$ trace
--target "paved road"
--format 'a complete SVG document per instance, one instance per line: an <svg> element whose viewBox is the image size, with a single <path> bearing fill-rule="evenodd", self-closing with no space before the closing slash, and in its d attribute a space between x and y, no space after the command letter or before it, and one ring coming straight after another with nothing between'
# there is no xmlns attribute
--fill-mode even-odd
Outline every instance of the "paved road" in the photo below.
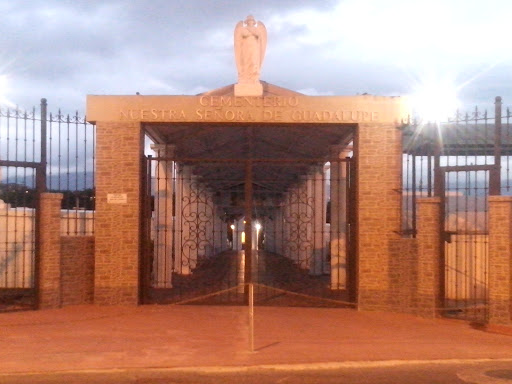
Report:
<svg viewBox="0 0 512 384"><path fill-rule="evenodd" d="M144 384L185 384L190 383L213 384L292 384L359 384L363 383L382 384L455 384L459 383L490 384L512 384L512 361L496 361L476 362L446 361L435 363L429 362L421 363L399 362L384 364L378 362L368 363L355 363L338 364L337 368L326 369L313 368L309 366L297 366L292 369L285 366L270 368L239 368L203 369L199 371L190 370L164 370L160 369L132 370L92 371L86 372L20 375L0 375L0 384L55 384L59 383L74 384L119 384L123 383Z"/></svg>

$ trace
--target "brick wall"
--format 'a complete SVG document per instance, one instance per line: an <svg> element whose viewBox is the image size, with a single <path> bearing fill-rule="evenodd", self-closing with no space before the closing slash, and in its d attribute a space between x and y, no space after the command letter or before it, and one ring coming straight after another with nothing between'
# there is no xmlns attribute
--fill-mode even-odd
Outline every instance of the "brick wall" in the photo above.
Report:
<svg viewBox="0 0 512 384"><path fill-rule="evenodd" d="M93 303L94 283L94 237L90 236L68 236L60 238L61 244L61 265L62 287L61 300L63 306L69 305L88 304Z"/></svg>
<svg viewBox="0 0 512 384"><path fill-rule="evenodd" d="M434 317L439 304L440 280L439 276L440 248L439 226L440 200L435 198L429 199L420 199L418 206L418 239L406 239L400 237L401 223L401 204L402 164L401 131L394 125L359 124L355 141L355 152L357 159L358 193L358 249L359 253L358 268L359 285L358 296L359 308L365 310L380 310L410 313L427 317Z"/></svg>
<svg viewBox="0 0 512 384"><path fill-rule="evenodd" d="M61 237L61 206L62 194L48 193L41 194L40 215L39 288L39 309L46 309L57 308L68 305L92 303L94 274L94 238L90 236Z"/></svg>
<svg viewBox="0 0 512 384"><path fill-rule="evenodd" d="M512 307L512 207L512 196L490 196L489 199L489 324L506 325L511 324Z"/></svg>
<svg viewBox="0 0 512 384"><path fill-rule="evenodd" d="M358 183L357 204L359 212L358 221L358 251L359 255L358 266L359 285L358 290L358 300L359 308L365 310L390 310L393 305L390 301L399 293L393 291L397 284L391 284L392 264L391 255L396 246L395 242L400 238L401 198L400 192L401 188L401 132L395 125L373 124L360 124L357 129L354 148L357 159L357 171Z"/></svg>
<svg viewBox="0 0 512 384"><path fill-rule="evenodd" d="M40 229L39 272L39 281L38 300L40 309L57 308L61 306L61 273L60 262L61 258L60 249L60 208L63 195L56 193L42 193L40 199Z"/></svg>
<svg viewBox="0 0 512 384"><path fill-rule="evenodd" d="M97 122L97 147L95 240L95 278L94 303L102 305L138 305L139 275L139 227L141 158L143 139L139 123L127 122ZM113 204L107 202L108 194L126 194L128 202L121 204Z"/></svg>
<svg viewBox="0 0 512 384"><path fill-rule="evenodd" d="M390 278L390 289L389 296L390 310L398 312L409 313L415 313L414 307L415 293L417 289L418 269L418 244L417 239L411 238L402 238L391 241L390 249L390 258L389 262Z"/></svg>
<svg viewBox="0 0 512 384"><path fill-rule="evenodd" d="M414 294L412 313L424 317L435 317L440 306L440 291L441 281L440 276L441 248L440 219L441 199L437 197L430 198L419 198L417 201L418 206L417 239L418 243L417 276L416 287L412 287Z"/></svg>

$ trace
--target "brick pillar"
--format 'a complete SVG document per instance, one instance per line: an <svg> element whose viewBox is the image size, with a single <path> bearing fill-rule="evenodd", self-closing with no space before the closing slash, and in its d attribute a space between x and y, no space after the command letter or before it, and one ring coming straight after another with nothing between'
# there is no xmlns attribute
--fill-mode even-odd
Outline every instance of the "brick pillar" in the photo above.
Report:
<svg viewBox="0 0 512 384"><path fill-rule="evenodd" d="M417 229L418 254L417 263L417 272L416 291L413 296L413 312L418 315L424 317L435 317L437 313L436 308L440 307L440 270L441 248L440 219L441 199L437 197L430 198L421 198L417 199L418 214Z"/></svg>
<svg viewBox="0 0 512 384"><path fill-rule="evenodd" d="M139 301L139 262L140 240L140 189L141 183L143 136L139 123L129 122L97 122L96 195L95 239L95 284L94 303L102 305L137 305Z"/></svg>
<svg viewBox="0 0 512 384"><path fill-rule="evenodd" d="M400 238L401 222L401 202L402 168L401 131L393 124L364 123L358 125L354 142L354 152L357 169L357 179L358 245L358 300L359 308L365 310L393 310L390 301L398 294L391 284L390 271L392 244Z"/></svg>
<svg viewBox="0 0 512 384"><path fill-rule="evenodd" d="M60 214L63 195L59 193L42 193L40 197L40 235L39 266L39 309L59 308L61 305L61 247L60 230L61 222Z"/></svg>
<svg viewBox="0 0 512 384"><path fill-rule="evenodd" d="M489 196L489 272L488 276L489 282L489 323L499 325L510 325L512 317L512 224L512 196Z"/></svg>

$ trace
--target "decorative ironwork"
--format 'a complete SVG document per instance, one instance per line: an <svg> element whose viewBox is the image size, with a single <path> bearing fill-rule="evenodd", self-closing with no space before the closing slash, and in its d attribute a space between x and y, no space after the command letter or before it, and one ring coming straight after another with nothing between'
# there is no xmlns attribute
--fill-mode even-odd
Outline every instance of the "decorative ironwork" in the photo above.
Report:
<svg viewBox="0 0 512 384"><path fill-rule="evenodd" d="M39 116L36 115L36 111L35 107L31 110L30 111L21 109L19 107L13 108L15 109L0 106L0 117L13 118L13 119L26 120L39 120Z"/></svg>
<svg viewBox="0 0 512 384"><path fill-rule="evenodd" d="M488 111L482 111L477 108L470 113L464 113L457 111L454 117L439 123L425 123L415 120L410 120L404 125L403 160L403 213L402 230L403 234L415 236L416 230L416 208L415 201L416 197L435 196L440 196L442 191L435 191L435 170L437 161L437 167L456 166L494 166L494 171L489 174L489 194L509 194L511 189L510 167L512 156L512 121L509 107L504 114L501 107L501 98L496 98L496 109L494 117L489 115Z"/></svg>
<svg viewBox="0 0 512 384"><path fill-rule="evenodd" d="M149 157L146 169L150 172L145 203L146 220L151 229L144 233L151 238L143 256L149 278L145 287L145 302L172 302L245 303L248 283L255 283L256 302L268 305L295 305L346 306L348 298L346 281L341 281L339 268L345 268L352 252L348 213L339 218L339 234L332 231L326 215L330 184L336 185L338 195L344 197L337 204L349 204L349 186L349 163L346 159L334 161L343 172L329 177L328 167L316 160L296 162L270 159L222 161L174 157ZM154 147L160 156L168 149L164 146ZM339 180L341 173L347 180Z"/></svg>
<svg viewBox="0 0 512 384"><path fill-rule="evenodd" d="M0 109L0 310L14 310L37 307L37 302L35 292L37 285L36 261L38 248L38 209L39 194L42 190L44 156L43 145L44 135L38 128L40 121L36 117L36 112L35 108L30 112L17 109ZM47 106L42 100L41 111Z"/></svg>
<svg viewBox="0 0 512 384"><path fill-rule="evenodd" d="M501 97L496 97L494 116L477 108L468 113L456 112L455 116L442 123L423 123L409 121L404 127L403 182L403 205L402 235L416 237L416 199L420 197L437 196L442 198L443 225L442 242L443 255L442 278L442 314L477 321L486 320L488 297L488 195L510 194L510 162L512 158L512 127L509 108L503 114Z"/></svg>
<svg viewBox="0 0 512 384"><path fill-rule="evenodd" d="M63 235L93 235L94 205L95 127L77 113L73 115L63 115L60 110L56 115L48 115L46 99L42 99L39 110L33 109L29 111L0 107L0 310L22 308L29 306L36 306L37 275L36 270L38 246L38 196L43 191L59 192L64 195L61 214Z"/></svg>
<svg viewBox="0 0 512 384"><path fill-rule="evenodd" d="M444 306L442 313L447 316L461 317L469 320L484 322L487 318L488 288L488 251L489 247L488 218L489 170L476 170L466 166L465 170L443 172L445 189L443 199L444 225L443 241L444 251Z"/></svg>
<svg viewBox="0 0 512 384"><path fill-rule="evenodd" d="M174 266L175 271L182 272L185 270L193 270L200 263L213 255L214 245L215 240L213 235L215 231L214 224L214 209L212 196L205 185L190 175L190 177L178 176L183 193L181 193L180 216L181 214L181 251L180 264Z"/></svg>
<svg viewBox="0 0 512 384"><path fill-rule="evenodd" d="M286 197L283 203L283 230L287 240L283 245L283 250L282 254L294 262L299 267L303 269L308 269L311 263L312 255L314 247L314 240L313 236L314 226L314 199L310 190L308 192L308 184L306 180L301 184L291 187L285 194ZM323 228L316 230L326 231ZM316 213L321 215L321 212Z"/></svg>

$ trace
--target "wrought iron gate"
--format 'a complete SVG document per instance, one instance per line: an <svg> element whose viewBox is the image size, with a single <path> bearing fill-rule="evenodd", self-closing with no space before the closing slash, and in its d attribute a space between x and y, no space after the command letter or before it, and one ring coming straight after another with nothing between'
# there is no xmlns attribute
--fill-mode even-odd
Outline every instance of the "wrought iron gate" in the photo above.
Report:
<svg viewBox="0 0 512 384"><path fill-rule="evenodd" d="M413 123L405 126L404 147L403 235L416 237L416 197L441 196L441 222L440 299L440 313L445 316L480 322L486 321L489 301L488 289L489 283L489 210L488 197L492 195L510 195L510 167L512 135L511 114L509 108L503 116L501 97L496 97L494 117L478 110L464 114L457 113L454 119L443 123Z"/></svg>
<svg viewBox="0 0 512 384"><path fill-rule="evenodd" d="M39 194L45 191L63 193L63 200L61 206L61 236L91 236L94 232L94 209L95 127L78 114L70 115L47 113L47 100L42 98L39 112L36 108L28 111L0 107L0 311L33 308L37 306L39 247Z"/></svg>
<svg viewBox="0 0 512 384"><path fill-rule="evenodd" d="M352 202L355 192L354 163L348 159L332 159L328 164L325 159L207 159L149 156L146 160L146 177L142 184L145 192L142 226L144 242L141 271L143 302L176 303L241 304L246 302L247 284L253 283L256 303L267 305L336 306L352 305L355 297L355 213Z"/></svg>
<svg viewBox="0 0 512 384"><path fill-rule="evenodd" d="M488 297L488 256L489 244L488 215L489 175L493 167L488 165L480 166L447 166L442 168L444 187L442 198L443 223L442 234L443 270L441 275L444 279L443 295L444 299L443 314L450 317L454 317L483 322L487 319Z"/></svg>
<svg viewBox="0 0 512 384"><path fill-rule="evenodd" d="M35 108L31 111L0 109L0 178L2 186L0 190L0 265L0 310L6 309L13 310L37 307L39 231L39 194L45 190L46 177L46 100L42 99L40 120L36 113Z"/></svg>

